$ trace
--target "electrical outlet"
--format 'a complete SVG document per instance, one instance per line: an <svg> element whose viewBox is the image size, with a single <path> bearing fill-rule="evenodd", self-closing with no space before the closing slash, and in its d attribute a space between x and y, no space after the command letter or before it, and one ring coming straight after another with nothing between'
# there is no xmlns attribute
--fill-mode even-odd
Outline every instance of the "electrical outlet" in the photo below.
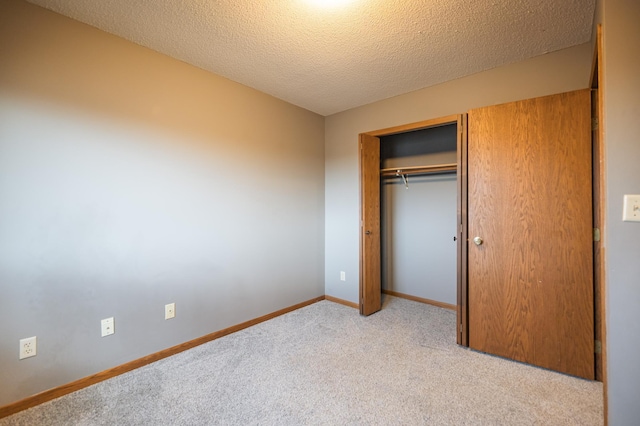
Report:
<svg viewBox="0 0 640 426"><path fill-rule="evenodd" d="M340 280L342 281L346 281L346 275L345 271L340 271Z"/></svg>
<svg viewBox="0 0 640 426"><path fill-rule="evenodd" d="M114 334L115 330L114 325L114 319L115 318L112 317L101 320L101 336L103 337Z"/></svg>
<svg viewBox="0 0 640 426"><path fill-rule="evenodd" d="M165 304L165 320L167 320L175 317L176 313L175 308L175 303Z"/></svg>
<svg viewBox="0 0 640 426"><path fill-rule="evenodd" d="M19 359L23 359L35 356L37 352L36 351L37 347L36 336L27 338L21 339L19 343L20 344L19 349L20 347L19 354Z"/></svg>

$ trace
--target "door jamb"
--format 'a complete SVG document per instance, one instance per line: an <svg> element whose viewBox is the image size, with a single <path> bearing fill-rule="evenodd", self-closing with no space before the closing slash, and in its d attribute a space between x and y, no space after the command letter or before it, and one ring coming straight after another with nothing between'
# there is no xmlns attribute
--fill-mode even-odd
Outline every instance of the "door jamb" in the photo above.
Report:
<svg viewBox="0 0 640 426"><path fill-rule="evenodd" d="M592 104L595 104L595 111L592 107L592 116L597 121L592 133L593 149L593 197L594 228L598 228L600 232L600 241L594 242L594 310L595 340L600 342L601 353L595 355L596 367L596 380L602 381L603 385L604 421L606 426L608 419L608 402L606 326L606 288L605 251L606 247L605 218L606 213L605 204L606 197L605 174L605 151L604 112L603 63L603 41L602 24L597 24L590 85L592 92Z"/></svg>

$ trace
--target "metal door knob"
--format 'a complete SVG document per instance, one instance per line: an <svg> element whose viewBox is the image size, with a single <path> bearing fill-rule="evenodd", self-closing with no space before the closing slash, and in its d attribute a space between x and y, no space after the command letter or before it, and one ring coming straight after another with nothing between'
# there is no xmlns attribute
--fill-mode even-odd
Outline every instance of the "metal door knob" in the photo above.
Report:
<svg viewBox="0 0 640 426"><path fill-rule="evenodd" d="M480 245L483 243L483 239L481 237L477 236L473 239L473 241L474 243L479 246Z"/></svg>
<svg viewBox="0 0 640 426"><path fill-rule="evenodd" d="M370 232L372 231L369 230L365 231L366 236L367 235L370 235L372 233Z"/></svg>

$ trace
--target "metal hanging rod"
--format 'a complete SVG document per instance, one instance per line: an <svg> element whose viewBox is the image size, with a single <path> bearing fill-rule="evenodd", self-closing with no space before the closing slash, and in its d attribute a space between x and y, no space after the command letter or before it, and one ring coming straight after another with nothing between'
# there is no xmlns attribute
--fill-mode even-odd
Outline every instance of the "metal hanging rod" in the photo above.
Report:
<svg viewBox="0 0 640 426"><path fill-rule="evenodd" d="M402 176L422 174L452 173L457 171L457 163L450 163L448 164L442 164L427 166L418 166L389 168L381 169L380 172L380 176Z"/></svg>

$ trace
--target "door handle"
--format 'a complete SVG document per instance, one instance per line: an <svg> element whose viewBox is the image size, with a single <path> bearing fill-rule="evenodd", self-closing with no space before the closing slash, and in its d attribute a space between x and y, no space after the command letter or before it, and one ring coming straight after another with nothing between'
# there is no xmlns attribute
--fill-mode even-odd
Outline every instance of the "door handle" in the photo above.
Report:
<svg viewBox="0 0 640 426"><path fill-rule="evenodd" d="M477 236L473 239L473 241L474 243L479 246L483 244L483 239L481 237Z"/></svg>
<svg viewBox="0 0 640 426"><path fill-rule="evenodd" d="M369 230L365 231L366 236L367 235L370 235L372 233L370 232L372 231Z"/></svg>

